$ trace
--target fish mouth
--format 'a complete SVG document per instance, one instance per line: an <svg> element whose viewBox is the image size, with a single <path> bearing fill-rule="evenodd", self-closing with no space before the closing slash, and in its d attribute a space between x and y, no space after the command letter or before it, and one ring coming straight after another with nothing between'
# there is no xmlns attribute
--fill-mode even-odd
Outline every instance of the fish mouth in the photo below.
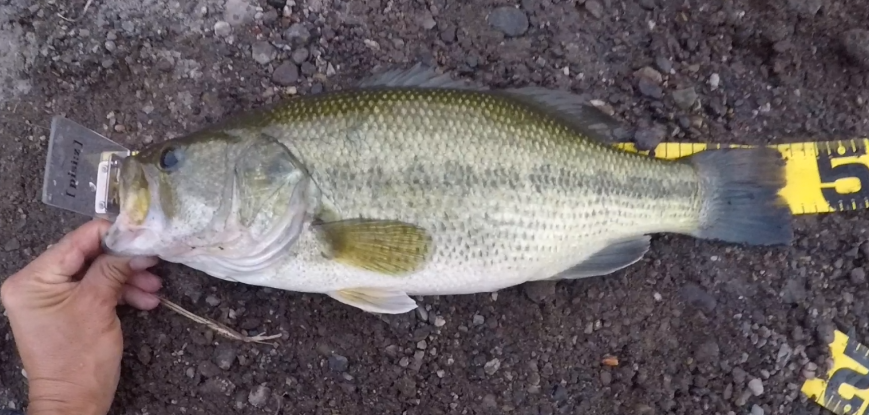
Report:
<svg viewBox="0 0 869 415"><path fill-rule="evenodd" d="M149 228L153 226L148 219L152 214L152 196L151 187L142 164L133 156L122 160L119 181L119 214L101 242L103 251L116 256L130 256L153 255L151 248L157 240L157 235L154 230Z"/></svg>

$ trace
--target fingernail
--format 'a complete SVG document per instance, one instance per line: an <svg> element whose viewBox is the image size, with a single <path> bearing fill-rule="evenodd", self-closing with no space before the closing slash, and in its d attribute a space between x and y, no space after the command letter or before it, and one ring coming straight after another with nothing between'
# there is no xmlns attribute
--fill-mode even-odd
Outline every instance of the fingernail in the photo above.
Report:
<svg viewBox="0 0 869 415"><path fill-rule="evenodd" d="M134 271L139 271L147 269L156 265L160 260L156 257L136 257L131 259L129 263L130 268Z"/></svg>

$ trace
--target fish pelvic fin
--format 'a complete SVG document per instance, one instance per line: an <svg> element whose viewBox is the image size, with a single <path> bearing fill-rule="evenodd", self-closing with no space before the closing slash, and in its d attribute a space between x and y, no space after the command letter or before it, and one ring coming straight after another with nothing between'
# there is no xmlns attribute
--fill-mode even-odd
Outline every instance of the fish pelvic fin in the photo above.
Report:
<svg viewBox="0 0 869 415"><path fill-rule="evenodd" d="M331 251L326 254L339 263L391 276L399 276L414 272L428 260L428 255L432 251L433 239L425 229L399 221L371 219L349 219L332 222L314 224L314 228L321 233Z"/></svg>
<svg viewBox="0 0 869 415"><path fill-rule="evenodd" d="M639 237L619 240L605 247L580 263L547 279L551 280L578 279L606 275L625 268L641 260L650 248L650 236L645 235Z"/></svg>
<svg viewBox="0 0 869 415"><path fill-rule="evenodd" d="M418 307L417 303L405 293L401 291L371 288L354 288L335 291L326 294L332 298L342 303L362 310L370 313L385 314L402 314L411 311Z"/></svg>
<svg viewBox="0 0 869 415"><path fill-rule="evenodd" d="M779 193L786 184L784 162L780 151L767 147L708 150L680 159L693 165L700 179L702 201L699 227L688 234L699 238L751 245L790 245L793 239L792 214L784 199Z"/></svg>

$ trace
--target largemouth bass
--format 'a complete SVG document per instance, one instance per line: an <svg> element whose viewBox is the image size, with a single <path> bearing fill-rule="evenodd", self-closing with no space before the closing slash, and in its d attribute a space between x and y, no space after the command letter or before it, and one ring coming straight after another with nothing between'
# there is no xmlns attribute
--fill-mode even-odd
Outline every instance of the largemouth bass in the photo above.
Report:
<svg viewBox="0 0 869 415"><path fill-rule="evenodd" d="M410 295L455 295L495 291L530 281L574 279L606 275L636 264L650 248L650 234L673 233L736 244L759 245L791 244L791 213L778 193L785 183L781 153L767 148L709 150L674 162L619 150L604 141L621 123L569 92L535 87L494 90L455 80L419 65L374 76L353 89L300 97L243 114L185 136L150 145L122 162L120 178L120 214L103 241L107 250L124 255L155 255L225 280L292 291L326 294L345 304L374 313L404 313L418 307Z"/></svg>

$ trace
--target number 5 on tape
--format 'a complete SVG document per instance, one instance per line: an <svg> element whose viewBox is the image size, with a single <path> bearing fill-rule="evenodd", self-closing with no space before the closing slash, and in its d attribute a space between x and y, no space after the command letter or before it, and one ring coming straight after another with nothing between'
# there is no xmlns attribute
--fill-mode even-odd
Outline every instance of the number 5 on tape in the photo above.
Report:
<svg viewBox="0 0 869 415"><path fill-rule="evenodd" d="M817 378L806 380L801 389L802 393L811 400L838 415L867 415L867 407L869 407L869 349L844 333L837 330L833 341L829 344L833 365L826 379Z"/></svg>

